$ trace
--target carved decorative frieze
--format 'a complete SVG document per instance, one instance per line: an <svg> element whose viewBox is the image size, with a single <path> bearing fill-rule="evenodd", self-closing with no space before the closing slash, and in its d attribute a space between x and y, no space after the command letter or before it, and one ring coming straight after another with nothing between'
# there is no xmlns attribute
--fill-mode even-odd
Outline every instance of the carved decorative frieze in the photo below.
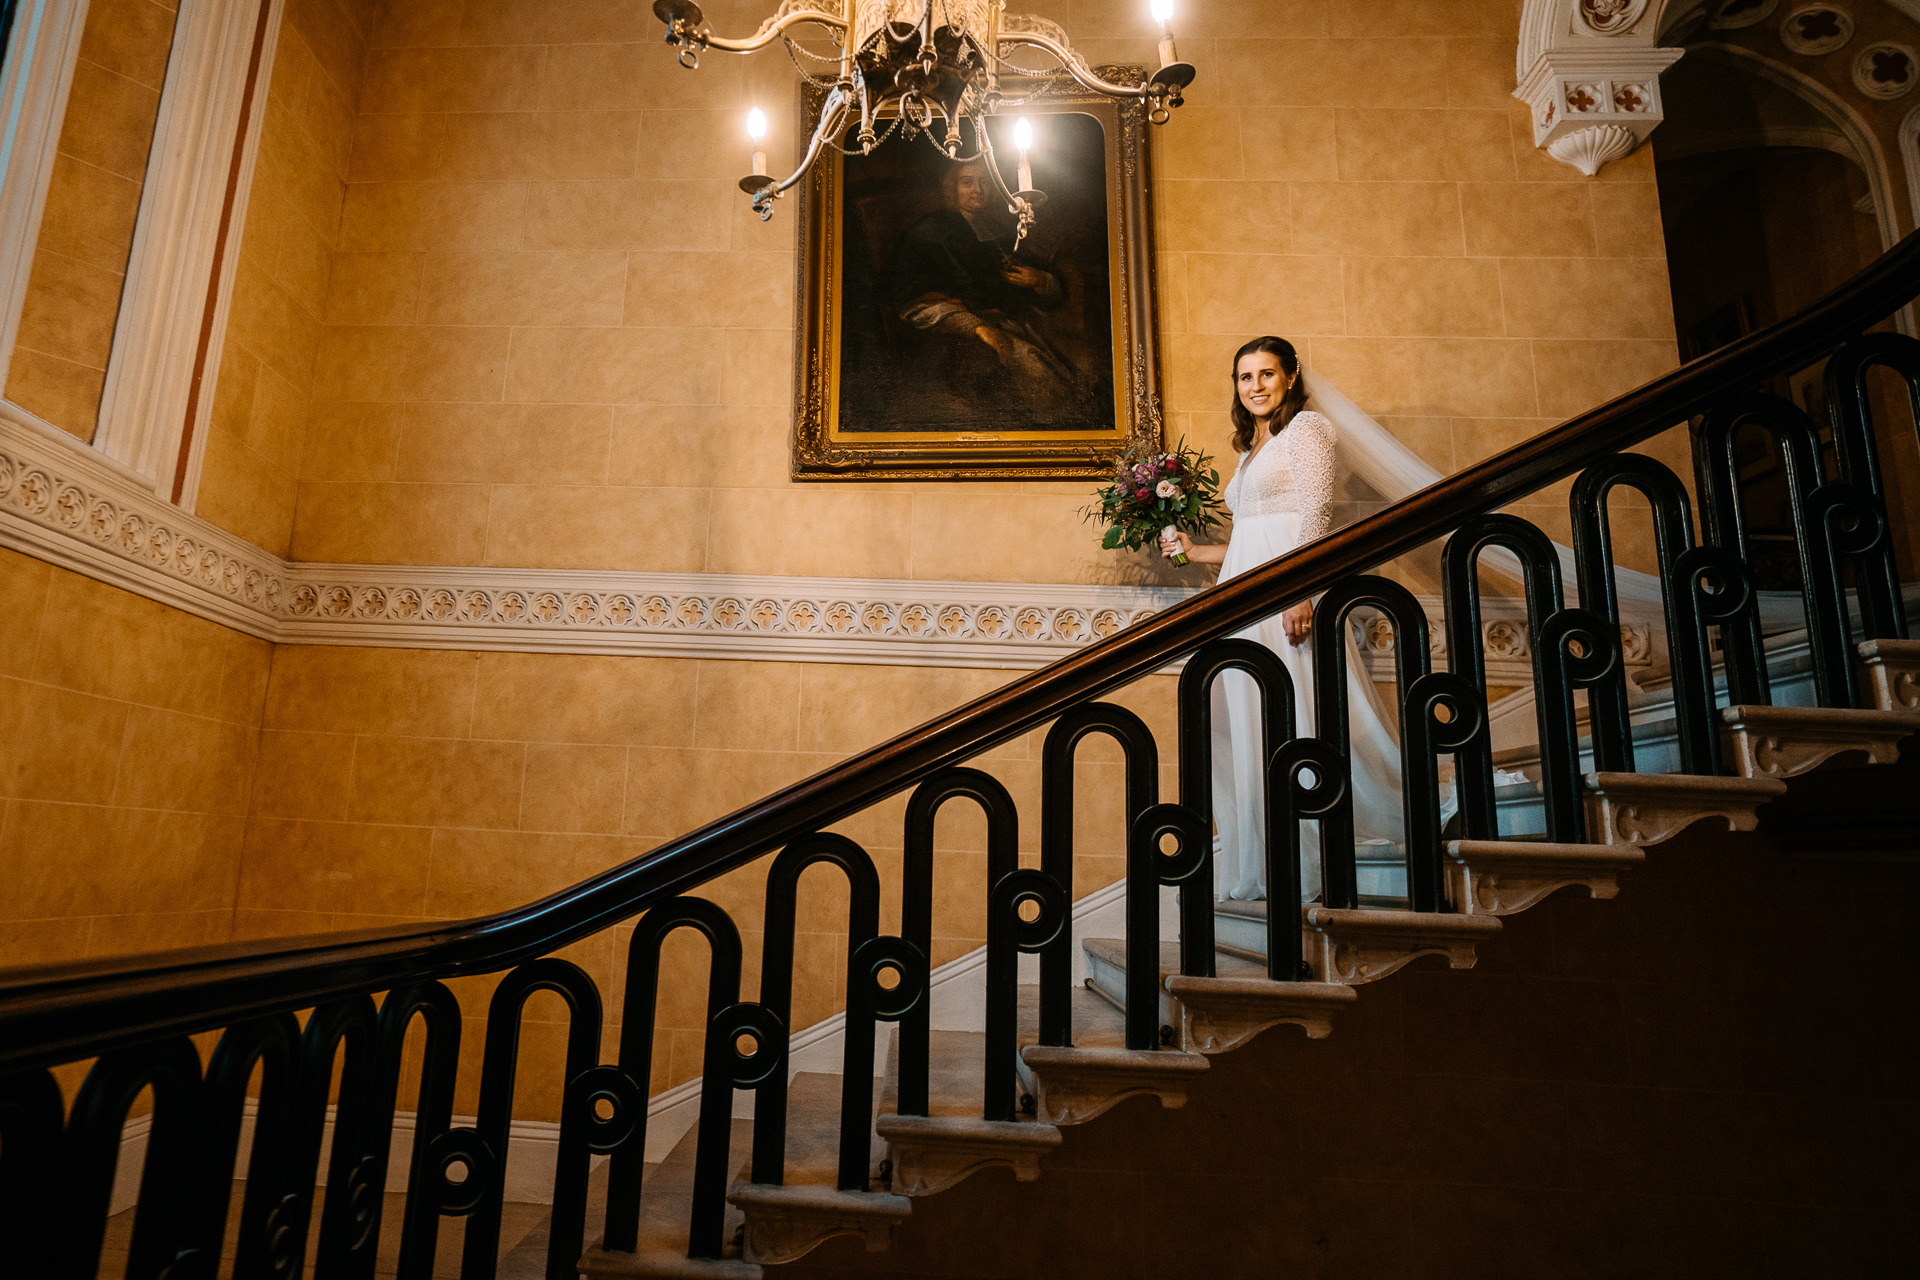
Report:
<svg viewBox="0 0 1920 1280"><path fill-rule="evenodd" d="M272 642L373 646L606 653L1017 668L1039 667L1190 598L1196 588L1002 584L321 564L283 561L175 506L75 444L0 418L0 543ZM1525 624L1506 601L1488 599L1489 675L1521 683L1530 673ZM1377 676L1392 678L1392 630L1376 626L1364 636L1363 654ZM1630 663L1649 660L1649 629L1638 624L1622 628ZM1426 598L1436 658L1444 656L1440 601Z"/></svg>
<svg viewBox="0 0 1920 1280"><path fill-rule="evenodd" d="M14 422L0 423L0 543L265 638L273 638L287 588L285 563L177 508L63 442L39 436Z"/></svg>

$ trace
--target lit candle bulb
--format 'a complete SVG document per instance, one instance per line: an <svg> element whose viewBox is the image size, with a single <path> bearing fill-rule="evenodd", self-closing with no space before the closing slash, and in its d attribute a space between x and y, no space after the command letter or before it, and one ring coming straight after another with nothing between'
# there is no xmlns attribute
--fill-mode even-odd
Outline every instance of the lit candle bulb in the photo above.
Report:
<svg viewBox="0 0 1920 1280"><path fill-rule="evenodd" d="M1160 24L1161 32L1158 48L1162 69L1178 61L1173 38L1169 26L1173 8L1172 0L1150 0L1152 16Z"/></svg>
<svg viewBox="0 0 1920 1280"><path fill-rule="evenodd" d="M1013 139L1018 152L1018 183L1017 190L1024 192L1033 190L1029 153L1033 138L1032 125L1024 116L1014 123Z"/></svg>
<svg viewBox="0 0 1920 1280"><path fill-rule="evenodd" d="M751 174L755 176L766 174L766 157L761 145L767 131L767 120L761 109L755 107L750 110L747 119L747 130L752 140L753 145Z"/></svg>

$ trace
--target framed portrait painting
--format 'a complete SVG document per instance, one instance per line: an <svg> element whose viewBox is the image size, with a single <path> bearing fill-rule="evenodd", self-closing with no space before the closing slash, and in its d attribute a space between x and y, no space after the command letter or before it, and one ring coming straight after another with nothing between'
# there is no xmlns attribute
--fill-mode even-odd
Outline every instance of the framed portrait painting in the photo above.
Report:
<svg viewBox="0 0 1920 1280"><path fill-rule="evenodd" d="M1015 187L1013 127L1023 117L1032 129L1032 185L1047 195L1024 238L989 177L967 121L956 160L894 119L871 154L861 154L852 130L809 173L801 205L794 476L810 480L1037 479L1105 476L1121 451L1159 442L1160 428L1144 118L1136 105L1052 87L1019 110L988 118L989 137L1008 187ZM809 85L803 119L818 119L822 89ZM1137 83L1139 68L1109 68L1100 74Z"/></svg>

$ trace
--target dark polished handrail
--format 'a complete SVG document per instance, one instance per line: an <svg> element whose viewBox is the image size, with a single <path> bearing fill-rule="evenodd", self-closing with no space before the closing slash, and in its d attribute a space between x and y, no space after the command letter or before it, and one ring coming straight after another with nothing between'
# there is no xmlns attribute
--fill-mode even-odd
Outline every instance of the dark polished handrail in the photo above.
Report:
<svg viewBox="0 0 1920 1280"><path fill-rule="evenodd" d="M1817 358L1903 306L1920 291L1920 232L1915 232L1812 307L1420 491L1375 515L1200 595L947 714L581 883L520 908L467 921L216 946L83 963L0 970L0 1071L58 1064L166 1035L220 1028L257 1016L417 981L505 969L563 947L753 860L800 834L820 829L1191 652L1204 643L1447 533L1467 519L1500 507L1701 412L1716 398Z"/></svg>

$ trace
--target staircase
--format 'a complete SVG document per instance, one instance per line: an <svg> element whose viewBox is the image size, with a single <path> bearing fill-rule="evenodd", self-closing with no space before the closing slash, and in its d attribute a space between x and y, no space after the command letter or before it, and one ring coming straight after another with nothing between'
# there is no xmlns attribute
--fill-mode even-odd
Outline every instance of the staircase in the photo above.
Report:
<svg viewBox="0 0 1920 1280"><path fill-rule="evenodd" d="M556 991L572 1010L552 1216L505 1264L549 1277L1142 1273L1147 1216L1204 1258L1153 1205L1083 1204L1064 1227L1050 1178L1074 1184L1107 1133L1137 1133L1156 1115L1161 1154L1178 1149L1183 1115L1204 1158L1244 1168L1264 1140L1235 1132L1231 1110L1265 1114L1238 1063L1294 1061L1302 1116L1345 1136L1297 1149L1352 1152L1354 1132L1376 1147L1459 1132L1450 1111L1495 1105L1488 1097L1405 1103L1330 1084L1365 1073L1334 1033L1399 1011L1446 974L1504 966L1509 977L1605 949L1607 912L1643 918L1616 962L1708 966L1690 932L1716 917L1718 894L1765 925L1778 1018L1845 996L1791 986L1844 932L1793 923L1818 912L1790 895L1796 864L1754 857L1706 829L1765 835L1773 805L1822 794L1795 838L1846 797L1812 784L1850 772L1863 791L1911 776L1912 735L1920 730L1920 642L1908 639L1866 373L1883 366L1903 377L1920 404L1920 341L1861 333L1920 293L1920 235L1808 310L1353 525L575 888L508 913L457 923L0 972L0 1251L20 1275L94 1277L99 1262L121 1122L144 1089L155 1105L126 1275L141 1280L376 1272L403 1041L417 1019L426 1026L394 1275L456 1274L436 1252L443 1221L463 1219L459 1276L507 1275L498 1256L519 1020L526 997ZM1270 885L1297 883L1299 822L1318 823L1325 847L1323 901L1300 907L1212 899L1209 684L1236 667L1264 684L1272 707L1291 708L1285 674L1263 649L1228 637L1251 621L1316 594L1320 707L1345 688L1341 637L1352 612L1386 616L1395 636L1407 838L1395 879L1355 854L1342 741L1294 736L1276 712L1270 768ZM929 1010L934 815L957 799L988 816L986 1010L980 1030L935 1030ZM1623 676L1609 551L1607 493L1619 484L1652 500L1666 592L1672 768L1639 772L1649 719ZM791 1071L792 919L803 870L828 862L850 882L846 1040L839 1074ZM656 1169L646 1161L654 999L666 936L690 928L712 949L699 1119ZM1086 984L1074 987L1073 748L1089 733L1115 738L1126 755L1125 930L1081 943ZM1808 620L1801 650L1766 635L1748 567L1734 435L1772 431L1786 456ZM1479 668L1477 555L1511 551L1527 576L1534 734L1497 744ZM855 842L824 830L847 815L909 791L900 932L880 934L874 861ZM965 761L1047 724L1039 866L1021 866L1013 797ZM733 920L696 891L713 877L771 855L757 1000L741 992L742 942ZM634 919L616 1061L601 1063L602 993L554 952ZM452 1116L461 1008L445 978L507 975L495 990L481 1059L479 1117L457 1127ZM1363 572L1442 538L1449 671L1430 670L1427 622L1417 600L1391 580ZM1104 693L1183 658L1178 743L1163 744ZM1022 1194L1048 1205L1055 1233L1105 1231L1138 1247L1132 1263L1053 1258L1023 1218ZM1796 406L1746 389L1824 358L1837 465ZM1569 475L1577 575L1538 530L1500 508ZM1702 537L1685 486L1658 463L1620 451L1696 414ZM1878 891L1906 894L1908 849L1880 850L1886 876L1809 875L1890 932ZM231 1209L249 1080L262 1068L246 1191ZM70 1107L50 1069L95 1060ZM1159 751L1178 752L1180 794L1157 797ZM1608 900L1690 886L1684 906ZM995 1207L970 1239L949 1206ZM1161 893L1178 894L1178 930L1161 937ZM1887 1105L1892 1127L1910 1124L1911 1088ZM1703 896L1685 864L1713 864L1715 889ZM190 1036L217 1032L205 1069Z"/></svg>

